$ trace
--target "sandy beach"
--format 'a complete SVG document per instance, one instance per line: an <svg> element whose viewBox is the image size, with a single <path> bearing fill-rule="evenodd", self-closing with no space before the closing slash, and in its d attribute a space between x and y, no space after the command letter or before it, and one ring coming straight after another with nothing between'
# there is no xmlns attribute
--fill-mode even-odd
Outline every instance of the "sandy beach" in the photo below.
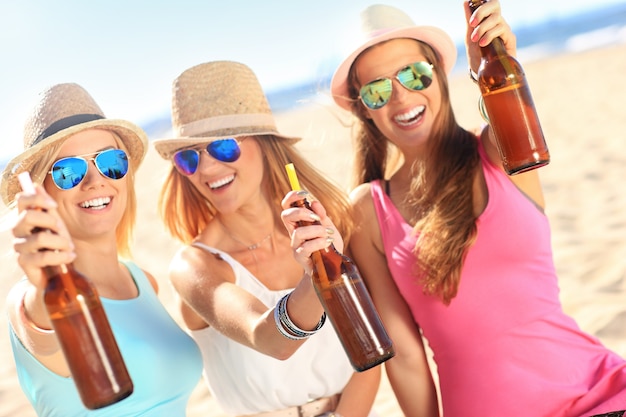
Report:
<svg viewBox="0 0 626 417"><path fill-rule="evenodd" d="M567 54L524 64L552 158L551 164L540 170L547 204L546 213L551 223L555 260L560 279L562 302L567 313L573 316L584 330L598 337L608 347L626 357L626 185L626 108L624 103L626 85L621 78L626 72L626 44ZM300 146L319 168L346 189L351 158L349 117L322 94L317 98L291 111L277 114L279 128L283 133L304 137ZM139 212L135 238L134 255L137 263L153 273L160 283L160 297L174 318L180 321L175 305L175 296L167 279L168 262L178 246L168 235L156 214L156 201L162 178L168 166L151 147L137 178ZM0 322L0 417L32 417L36 415L19 387L8 337L7 321L4 317ZM465 128L473 128L483 123L477 110L478 88L465 75L452 78L450 88L457 119ZM13 258L10 232L3 229L0 233L0 260L3 272L0 281L0 306L4 307L4 300L12 284L19 279L20 273ZM220 417L225 416L200 380L189 404L188 417ZM374 407L381 417L402 417L386 378L384 379ZM6 207L1 207L0 213L6 214Z"/></svg>

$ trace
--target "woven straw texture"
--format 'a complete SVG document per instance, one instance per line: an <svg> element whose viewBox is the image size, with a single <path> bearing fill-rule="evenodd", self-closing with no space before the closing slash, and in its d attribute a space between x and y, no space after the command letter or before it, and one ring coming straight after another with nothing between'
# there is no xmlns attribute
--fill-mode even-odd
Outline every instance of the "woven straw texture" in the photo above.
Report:
<svg viewBox="0 0 626 417"><path fill-rule="evenodd" d="M221 138L262 135L272 135L291 140L299 139L281 135L278 131L268 101L256 76L250 68L241 63L229 61L216 61L197 65L186 70L173 82L172 101L172 122L175 139L163 139L154 141L155 148L163 158L169 159L176 150Z"/></svg>
<svg viewBox="0 0 626 417"><path fill-rule="evenodd" d="M0 193L5 204L10 205L13 201L16 193L20 191L17 175L24 171L29 171L45 150L52 145L60 142L81 131L94 128L108 130L116 133L122 140L128 151L129 157L134 163L136 168L142 161L147 150L147 136L143 130L134 124L124 120L106 119L101 109L85 89L73 83L55 85L41 92L32 111L26 120L24 128L24 152L9 161L2 174L2 181L0 185ZM82 115L89 115L101 118L73 125L47 135L44 133L56 122ZM32 178L37 182L43 182L42 178Z"/></svg>

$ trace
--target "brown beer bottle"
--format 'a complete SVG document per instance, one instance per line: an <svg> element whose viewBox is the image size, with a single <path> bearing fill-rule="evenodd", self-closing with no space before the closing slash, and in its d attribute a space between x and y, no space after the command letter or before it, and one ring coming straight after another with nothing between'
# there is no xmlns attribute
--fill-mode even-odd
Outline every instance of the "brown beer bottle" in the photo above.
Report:
<svg viewBox="0 0 626 417"><path fill-rule="evenodd" d="M332 245L311 255L313 263L313 271L312 282L322 305L342 344L345 351L354 369L360 372L371 368L393 357L395 353L392 343L373 304L370 295L356 266L348 257L342 254ZM300 187L292 164L287 164L287 169L292 189L299 191ZM310 204L305 198L292 205L311 209ZM298 225L319 224L319 222L302 222Z"/></svg>
<svg viewBox="0 0 626 417"><path fill-rule="evenodd" d="M47 279L43 297L55 333L82 401L86 408L93 409L105 407L128 397L133 391L133 384L118 347L96 289L89 279L74 269L72 264L54 266L47 266L42 269ZM27 173L19 178L24 191L36 193Z"/></svg>
<svg viewBox="0 0 626 417"><path fill-rule="evenodd" d="M505 171L512 175L534 169L548 164L550 160L549 153L533 101L528 83L522 67L518 61L507 53L502 39L498 37L485 47L481 47L481 62L478 71L478 81L489 123L494 133ZM474 12L486 0L468 0L471 11Z"/></svg>

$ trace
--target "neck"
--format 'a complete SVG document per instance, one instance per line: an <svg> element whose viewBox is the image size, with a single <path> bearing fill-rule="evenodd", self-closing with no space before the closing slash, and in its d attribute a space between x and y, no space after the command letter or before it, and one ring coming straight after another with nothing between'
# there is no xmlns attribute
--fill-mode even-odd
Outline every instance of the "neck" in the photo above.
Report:
<svg viewBox="0 0 626 417"><path fill-rule="evenodd" d="M237 243L251 251L258 249L272 237L274 230L274 222L273 220L266 225L262 224L260 226L258 220L254 222L236 221L231 217L228 222L220 216L216 216L215 218L218 222L225 233L228 236Z"/></svg>

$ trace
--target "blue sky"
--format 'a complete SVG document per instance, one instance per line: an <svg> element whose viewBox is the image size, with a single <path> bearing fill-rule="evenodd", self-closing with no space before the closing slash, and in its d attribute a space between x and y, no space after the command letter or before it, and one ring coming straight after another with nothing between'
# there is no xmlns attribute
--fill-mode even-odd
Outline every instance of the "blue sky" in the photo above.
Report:
<svg viewBox="0 0 626 417"><path fill-rule="evenodd" d="M140 123L169 110L171 82L186 68L206 61L227 59L243 62L255 71L266 91L312 79L333 60L347 52L357 35L360 11L376 0L320 0L304 2L283 0L256 1L252 0L173 0L169 1L123 0L0 0L0 122L3 134L0 160L21 151L23 121L37 93L49 85L62 82L78 82L92 94L108 117L124 118ZM621 3L626 0L501 0L504 15L513 27L564 16L592 7ZM464 31L462 0L389 0L385 2L405 10L417 23L443 27L456 41L461 41Z"/></svg>

